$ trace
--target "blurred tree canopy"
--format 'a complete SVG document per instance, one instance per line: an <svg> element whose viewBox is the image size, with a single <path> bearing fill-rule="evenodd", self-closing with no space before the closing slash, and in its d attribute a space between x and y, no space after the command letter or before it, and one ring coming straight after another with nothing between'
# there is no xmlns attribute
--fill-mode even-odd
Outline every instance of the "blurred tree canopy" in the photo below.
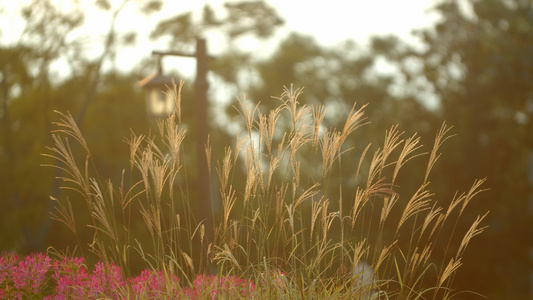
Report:
<svg viewBox="0 0 533 300"><path fill-rule="evenodd" d="M283 20L266 1L229 2L221 13L207 4L200 12L184 12L159 22L150 37L154 39L167 38L169 49L190 51L196 37L219 35L226 44L216 46L224 49L210 65L212 80L217 80L268 108L273 96L279 96L283 87L292 84L306 88L300 100L305 103L324 104L329 110L324 123L334 127L357 100L358 106L369 102L366 112L372 124L361 131L358 138L377 145L386 130L396 123L409 134L417 132L428 144L443 121L453 125L456 136L446 145L431 182L435 194L443 201L451 201L457 191L465 191L475 179L487 177L489 190L467 211L465 220L490 209L488 232L473 240L455 282L459 289L479 292L492 298L527 297L530 287L532 236L530 167L533 147L531 132L533 101L533 5L530 0L444 0L433 8L441 17L436 24L416 32L423 47L414 47L393 36L374 37L367 48L350 41L333 47L324 47L311 37L292 33L285 37L270 56L259 58L239 48L239 41L250 37L271 43L276 30L283 25ZM134 84L145 75L146 66L140 64L128 75L114 68L105 71L103 65L114 60L123 47L135 44L135 32L118 32L115 21L126 5L133 5L145 15L161 10L162 1L95 1L95 6L111 17L107 33L98 40L99 55L92 57L83 52L90 40L73 34L87 24L83 8L75 3L66 9L52 0L34 0L19 9L26 26L17 42L0 46L0 87L1 91L0 170L1 223L0 249L24 252L43 251L50 245L58 247L75 244L62 235L50 234L49 212L54 207L48 197L54 193L54 171L39 166L51 162L40 156L50 144L51 122L58 118L52 110L69 111L77 118L88 141L95 150L95 160L102 178L120 178L122 169L128 169L128 148L123 141L131 129L140 133L148 131L149 123L144 110L143 94ZM226 128L212 127L212 143L220 153L213 153L214 158L222 157L223 147L234 133ZM69 71L67 78L61 78L51 71L51 64L66 60ZM184 102L185 118L193 118L194 104ZM224 113L231 123L237 115L229 104ZM411 189L409 179L397 183L401 189ZM357 150L362 145L356 140L346 142ZM218 93L212 93L211 103L222 100ZM381 72L383 63L397 72ZM419 176L415 163L409 170L413 176ZM192 94L189 87L184 93L184 100ZM189 127L189 135L194 136L194 127ZM337 180L350 180L341 175ZM458 229L467 226L458 222Z"/></svg>
<svg viewBox="0 0 533 300"><path fill-rule="evenodd" d="M474 211L487 208L491 211L488 232L473 242L467 257L468 263L458 275L458 283L473 284L493 298L526 297L531 291L530 273L532 269L530 253L533 246L531 204L532 123L533 83L533 3L529 1L488 0L465 3L458 1L445 1L435 7L442 19L433 27L416 32L423 42L425 50L407 49L398 55L394 49L389 56L402 69L407 86L414 86L422 82L426 83L424 88L432 90L439 100L436 116L454 125L457 135L447 150L441 162L441 177L433 179L440 186L439 192L452 195L455 191L448 188L466 186L474 178L487 177L490 190L483 200L473 204ZM422 66L415 70L412 65Z"/></svg>

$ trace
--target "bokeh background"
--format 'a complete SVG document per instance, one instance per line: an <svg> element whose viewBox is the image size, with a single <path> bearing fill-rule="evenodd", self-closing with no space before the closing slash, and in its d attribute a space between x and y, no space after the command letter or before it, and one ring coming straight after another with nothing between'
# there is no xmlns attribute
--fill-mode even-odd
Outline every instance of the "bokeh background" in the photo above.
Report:
<svg viewBox="0 0 533 300"><path fill-rule="evenodd" d="M493 299L533 299L533 223L533 122L533 0L511 0L373 1L359 1L351 7L346 6L349 1L330 1L313 4L287 5L277 1L208 1L112 0L80 1L31 0L0 3L1 22L0 39L0 251L15 251L21 254L46 250L50 246L60 249L77 245L74 236L65 228L49 218L54 206L49 195L59 195L54 169L41 166L55 163L42 155L52 143L50 131L58 117L54 110L72 113L91 147L100 176L119 183L123 169L128 169L129 148L124 141L132 131L148 134L153 125L146 112L144 92L136 83L156 70L156 59L149 54L154 50L194 51L195 37L205 37L209 54L216 57L209 65L209 121L214 157L220 157L239 129L238 116L232 106L236 97L243 95L266 106L288 86L305 87L301 103L325 104L329 110L324 122L333 126L354 103L369 105L366 111L371 124L355 137L366 143L380 143L387 128L396 123L409 135L418 132L427 146L444 120L454 126L454 137L445 144L432 183L436 196L450 202L457 191L467 191L476 178L487 178L486 189L466 212L464 227L479 214L491 211L485 222L487 230L472 241L455 281L457 289L474 291ZM183 114L190 136L194 136L194 59L168 57L163 60L165 74L187 81L183 93ZM195 180L194 157L188 157L191 182ZM185 140L186 151L195 149L194 138ZM414 161L411 172L424 167L425 161ZM408 177L399 183L400 188L410 189ZM475 294L460 294L465 299L480 299Z"/></svg>

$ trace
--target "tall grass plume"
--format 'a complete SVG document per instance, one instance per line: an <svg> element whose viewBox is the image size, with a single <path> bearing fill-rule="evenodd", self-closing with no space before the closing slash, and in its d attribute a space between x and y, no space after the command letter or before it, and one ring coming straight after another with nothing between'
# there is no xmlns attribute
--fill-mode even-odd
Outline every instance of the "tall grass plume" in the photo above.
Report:
<svg viewBox="0 0 533 300"><path fill-rule="evenodd" d="M66 225L78 239L80 249L89 249L100 260L118 265L127 273L134 271L133 264L139 261L145 266L161 273L168 282L174 277L191 286L198 275L214 272L220 277L235 275L255 282L253 296L259 299L269 298L336 299L340 298L451 299L459 292L453 289L453 278L462 265L462 259L470 240L483 231L484 214L471 221L471 228L464 233L456 226L470 200L482 191L483 179L474 181L471 189L452 199L441 199L432 192L432 171L441 154L441 146L450 136L451 127L444 123L436 135L431 148L426 151L418 134L407 136L395 125L387 129L382 145L370 145L357 136L358 130L369 123L364 114L365 106L352 105L339 129L324 124L327 109L323 106L301 105L297 99L303 90L290 87L278 98L271 100L278 105L265 112L259 104L241 98L235 107L242 118L242 130L230 145L224 146L209 143L205 148L210 174L213 193L210 203L215 203L210 222L204 222L194 212L195 192L187 185L194 180L187 177L188 161L183 152L183 144L187 137L185 128L181 123L179 90L174 93L178 107L175 114L158 122L158 135L146 136L132 133L127 142L130 148L129 170L123 170L121 181L102 180L92 160L90 149L70 114L59 113L60 119L53 134L54 145L44 154L61 162L56 166L62 170L63 189L69 191L57 203L53 218ZM402 172L412 161L428 161L420 176ZM414 191L406 191L399 184L401 177L418 186ZM91 240L85 245L80 230L91 231ZM205 224L213 224L214 237L207 237ZM86 214L87 224L79 224L78 214ZM75 155L71 145L73 141L81 146ZM447 245L444 256L440 245ZM85 211L72 209L82 205Z"/></svg>

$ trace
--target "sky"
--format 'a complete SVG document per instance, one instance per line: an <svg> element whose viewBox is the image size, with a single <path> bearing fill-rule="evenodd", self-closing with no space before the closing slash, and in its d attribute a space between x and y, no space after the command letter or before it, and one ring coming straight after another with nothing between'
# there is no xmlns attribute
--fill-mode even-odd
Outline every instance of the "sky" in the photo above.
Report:
<svg viewBox="0 0 533 300"><path fill-rule="evenodd" d="M278 12L285 21L285 26L279 31L277 37L282 38L293 31L314 36L319 43L323 45L332 46L348 39L354 40L359 44L365 44L370 36L377 35L394 34L415 44L415 40L410 33L414 29L428 26L438 18L433 14L429 13L429 9L436 0L408 0L404 1L392 0L337 0L319 1L287 0L267 0ZM200 11L205 4L209 4L216 8L221 8L224 1L218 0L202 1L167 1L163 9L162 16L171 16L176 14L175 12L189 10ZM208 40L208 46L212 53L216 50L216 46ZM153 43L153 47L165 47L166 45L159 43ZM156 28L152 18L152 28ZM259 53L263 49L256 49ZM161 15L155 18L161 19Z"/></svg>
<svg viewBox="0 0 533 300"><path fill-rule="evenodd" d="M305 6L300 5L305 1L271 0L267 2L272 3L286 20L287 27L293 30L314 35L320 42L330 45L349 38L361 42L365 41L369 36L377 34L397 34L408 40L411 29L427 26L436 18L427 12L434 1L430 0L407 0L403 1L393 0L348 0L306 1Z"/></svg>
<svg viewBox="0 0 533 300"><path fill-rule="evenodd" d="M429 12L429 9L437 0L330 0L326 1L280 0L265 0L274 7L285 21L285 26L277 33L278 40L293 31L311 35L322 45L333 46L348 39L363 45L368 42L369 37L376 35L394 34L409 42L415 43L415 39L409 33L414 29L428 26L438 18ZM186 11L200 11L205 4L209 4L216 9L222 8L223 0L203 0L189 1L167 0L160 13L147 17L139 16L133 1L126 6L117 19L117 29L125 31L130 29L138 33L137 46L123 49L118 53L116 64L117 68L128 71L143 58L150 56L152 50L168 50L164 41L150 41L148 37L159 21ZM17 5L31 0L7 1L2 4L6 17L0 18L0 41L4 44L16 41L23 27L23 23L16 16ZM92 4L95 0L78 0L86 6L87 21L81 33L96 39L105 35L110 23L110 13L104 14L97 11ZM164 62L172 69L174 64L179 65L184 69L194 70L194 60L176 58L177 62ZM258 53L269 53L275 46L275 40L268 45L260 44L253 50ZM216 55L217 49L216 41L208 41L208 51ZM99 42L92 51L97 55L101 52L102 42ZM66 5L76 0L51 0ZM111 0L114 6L118 6L121 0Z"/></svg>
<svg viewBox="0 0 533 300"><path fill-rule="evenodd" d="M361 45L366 44L371 36L378 35L394 34L400 36L403 40L416 44L416 39L410 34L413 29L427 27L437 20L437 15L430 13L430 9L436 0L408 0L404 1L392 0L341 0L315 1L289 0L267 0L278 12L285 21L285 26L277 33L277 38L281 39L293 31L314 36L318 43L328 46L334 46L345 40L350 39ZM146 32L138 35L147 37L151 31L162 18L170 17L182 11L200 11L205 4L221 9L225 1L219 0L203 0L198 1L166 1L161 14L149 18L143 27L138 30ZM131 61L130 57L150 55L151 49L166 50L165 41L155 42L146 39L140 44L149 45L153 48L139 47L125 50L123 58L118 57L117 64L124 69ZM172 69L174 64L178 64L184 69L193 72L195 63L189 59L175 58L164 62ZM260 44L257 49L253 49L254 53L268 55L276 45L274 40L270 45ZM208 41L208 51L214 55L217 50L216 42ZM120 23L131 27L131 22L122 22L130 17L124 14ZM176 59L181 61L172 63Z"/></svg>

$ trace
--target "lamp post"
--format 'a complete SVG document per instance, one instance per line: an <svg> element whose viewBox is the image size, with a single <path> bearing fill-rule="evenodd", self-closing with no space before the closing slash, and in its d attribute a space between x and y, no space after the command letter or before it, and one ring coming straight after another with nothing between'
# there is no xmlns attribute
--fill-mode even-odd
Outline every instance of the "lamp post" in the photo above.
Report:
<svg viewBox="0 0 533 300"><path fill-rule="evenodd" d="M196 38L196 53L190 54L177 51L152 51L152 55L158 55L158 71L139 82L139 86L145 88L147 92L146 99L147 110L149 117L168 117L175 109L175 104L169 91L172 87L172 78L162 75L162 65L161 60L163 56L176 56L196 58L197 62L195 86L196 109L197 153L198 177L196 190L198 197L197 201L198 215L205 225L207 237L211 238L211 226L210 210L211 212L208 165L205 148L207 141L208 127L207 120L207 95L208 85L207 81L208 59L206 43L205 39Z"/></svg>

